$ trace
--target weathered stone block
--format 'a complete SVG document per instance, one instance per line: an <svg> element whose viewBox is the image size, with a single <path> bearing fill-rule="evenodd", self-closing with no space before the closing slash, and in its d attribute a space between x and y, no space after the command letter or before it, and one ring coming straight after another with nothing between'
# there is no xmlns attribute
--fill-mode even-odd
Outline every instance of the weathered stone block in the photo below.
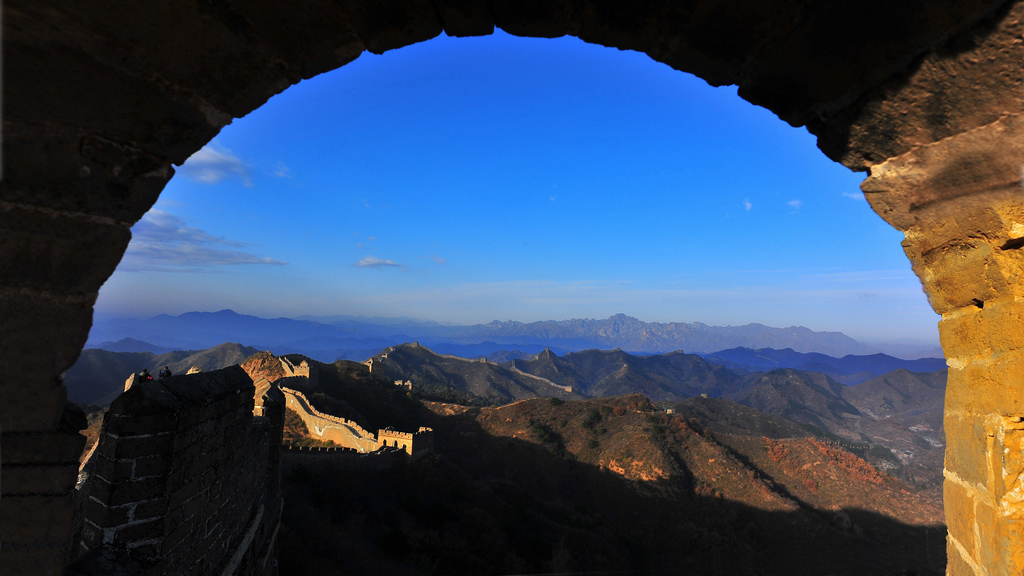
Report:
<svg viewBox="0 0 1024 576"><path fill-rule="evenodd" d="M51 211L0 203L0 269L5 271L4 284L9 287L27 288L61 294L94 294L116 268L131 238L129 228L117 222L62 214Z"/></svg>
<svg viewBox="0 0 1024 576"><path fill-rule="evenodd" d="M187 525L192 526L195 519L185 515L183 505L176 508L172 508L168 505L168 511L165 517L165 522L167 526L176 526Z"/></svg>
<svg viewBox="0 0 1024 576"><path fill-rule="evenodd" d="M170 455L162 455L152 457L136 459L134 464L133 479L140 479L160 475L165 475L171 468L172 459Z"/></svg>
<svg viewBox="0 0 1024 576"><path fill-rule="evenodd" d="M1024 331L1018 330L1024 323L1024 304L1019 304L1016 300L1003 298L985 303L984 308L969 307L956 315L950 315L940 321L939 328L942 346L949 357L985 357L993 353L1024 350Z"/></svg>
<svg viewBox="0 0 1024 576"><path fill-rule="evenodd" d="M174 453L173 458L172 470L174 471L185 468L191 463L199 459L204 454L202 443L197 442L188 446L181 450Z"/></svg>
<svg viewBox="0 0 1024 576"><path fill-rule="evenodd" d="M2 471L2 483L0 483L0 498L18 494L55 495L67 494L74 486L77 480L78 468L77 464L41 465L20 465L4 463Z"/></svg>
<svg viewBox="0 0 1024 576"><path fill-rule="evenodd" d="M945 458L945 468L956 475L966 483L990 488L990 452L995 440L988 435L984 424L979 417L950 415L947 411L944 421L947 444Z"/></svg>
<svg viewBox="0 0 1024 576"><path fill-rule="evenodd" d="M175 414L168 412L156 414L121 414L111 413L106 425L106 430L121 437L156 434L164 432L173 432L177 426Z"/></svg>
<svg viewBox="0 0 1024 576"><path fill-rule="evenodd" d="M105 505L105 501L101 501L95 498L88 498L85 503L83 509L84 516L91 522L101 527L110 527L120 525L129 522L130 507L126 506L110 507Z"/></svg>
<svg viewBox="0 0 1024 576"><path fill-rule="evenodd" d="M98 446L96 453L111 460L123 460L166 455L171 452L173 437L169 434L157 434L150 436L136 436L121 438L104 437Z"/></svg>
<svg viewBox="0 0 1024 576"><path fill-rule="evenodd" d="M0 551L0 562L3 566L5 575L16 576L60 576L64 573L63 556L58 543L54 543L52 549L13 549Z"/></svg>
<svg viewBox="0 0 1024 576"><path fill-rule="evenodd" d="M73 37L67 39L62 28L48 26L47 36L58 36L52 41L72 44L89 53L90 58L142 78L152 78L157 85L177 96L176 100L190 103L201 111L208 122L219 127L253 110L298 79L298 71L289 66L277 49L280 43L267 44L261 40L270 30L265 27L254 27L247 14L234 4L208 6L148 5L130 10L120 10L100 2L82 2L44 11L33 6L24 10L44 22L55 18L55 12L86 29L74 28ZM280 8L263 17L268 18L283 12L289 16L276 19L279 26L299 18L299 22L317 17L317 11L303 19ZM81 97L101 97L95 90L87 90ZM295 43L303 44L300 35L288 37ZM294 7L300 12L312 2ZM179 165L185 158L172 158Z"/></svg>
<svg viewBox="0 0 1024 576"><path fill-rule="evenodd" d="M967 561L963 557L955 545L951 540L947 540L947 557L946 576L977 576L977 574Z"/></svg>
<svg viewBox="0 0 1024 576"><path fill-rule="evenodd" d="M103 477L98 476L94 474L89 481L89 493L90 499L94 499L106 505L108 501L113 487L113 483Z"/></svg>
<svg viewBox="0 0 1024 576"><path fill-rule="evenodd" d="M0 510L0 531L4 536L4 541L13 544L33 544L45 542L62 542L69 537L73 512L73 501L70 495L62 496L4 496Z"/></svg>
<svg viewBox="0 0 1024 576"><path fill-rule="evenodd" d="M981 565L996 568L996 573L1011 574L1007 572L1003 572L999 569L1005 567L1001 542L1001 523L996 510L984 502L976 502L975 513L976 511L974 528L977 532L978 544L975 559Z"/></svg>
<svg viewBox="0 0 1024 576"><path fill-rule="evenodd" d="M193 478L202 476L204 472L214 469L214 466L222 455L214 452L210 452L205 454L185 465L184 471L185 477Z"/></svg>
<svg viewBox="0 0 1024 576"><path fill-rule="evenodd" d="M136 76L98 61L90 55L63 46L51 45L45 49L6 37L5 79L22 87L5 100L5 112L22 121L45 125L55 123L77 126L86 133L98 135L106 139L133 145L180 165L197 149L214 137L222 126L231 121L227 115L216 113L212 108L148 74ZM65 98L63 94L75 94L77 98Z"/></svg>
<svg viewBox="0 0 1024 576"><path fill-rule="evenodd" d="M871 89L849 108L820 121L809 124L808 129L819 137L819 147L831 158L855 170L863 170L875 163L899 156L915 147L927 144L986 125L1005 115L1020 112L1024 98L1022 87L1021 48L1019 42L1024 9L1020 3L1007 2L992 20L985 21L939 48L928 52L917 65L909 67L906 72Z"/></svg>
<svg viewBox="0 0 1024 576"><path fill-rule="evenodd" d="M168 499L164 497L158 499L149 501L136 503L134 508L133 517L138 520L163 517L168 512Z"/></svg>
<svg viewBox="0 0 1024 576"><path fill-rule="evenodd" d="M926 234L932 222L957 215L967 214L1006 202L1019 202L1019 190L1022 177L1020 167L1024 162L1024 116L1006 116L983 127L923 146L871 168L871 176L862 183L861 187L873 209L884 219L898 229L906 231L916 227Z"/></svg>
<svg viewBox="0 0 1024 576"><path fill-rule="evenodd" d="M179 546L188 536L192 534L195 528L191 523L180 523L171 531L163 541L160 554L165 556Z"/></svg>
<svg viewBox="0 0 1024 576"><path fill-rule="evenodd" d="M190 428L182 430L176 435L174 442L174 451L178 452L194 444L199 443L209 437L217 434L217 424L215 419L208 419Z"/></svg>
<svg viewBox="0 0 1024 576"><path fill-rule="evenodd" d="M141 544L135 543L129 546L132 555L137 558L157 558L160 553L160 548L154 544L150 543Z"/></svg>
<svg viewBox="0 0 1024 576"><path fill-rule="evenodd" d="M208 517L220 508L220 502L215 500L211 500L208 487L205 487L189 499L181 505L182 510L185 517L192 517L203 512L203 515Z"/></svg>
<svg viewBox="0 0 1024 576"><path fill-rule="evenodd" d="M923 263L918 259L914 259L914 270L926 288L932 308L943 314L966 307L982 305L986 302L997 298L1008 291L1008 285L992 255L991 248L984 243L976 246L961 246L945 253L933 263Z"/></svg>
<svg viewBox="0 0 1024 576"><path fill-rule="evenodd" d="M4 464L52 464L77 463L85 443L84 437L79 434L18 433L12 432L0 434L0 453L3 457Z"/></svg>
<svg viewBox="0 0 1024 576"><path fill-rule="evenodd" d="M110 494L105 501L111 506L118 506L132 503L156 497L163 497L166 493L166 488L165 479L161 477L156 477L151 479L119 482L112 485Z"/></svg>
<svg viewBox="0 0 1024 576"><path fill-rule="evenodd" d="M93 135L86 135L75 126L26 124L5 119L3 144L4 162L4 179L0 186L0 198L13 203L43 207L64 212L79 213L129 223L136 222L151 207L174 172L169 162L138 148L118 143ZM74 186L74 194L66 193L69 186Z"/></svg>
<svg viewBox="0 0 1024 576"><path fill-rule="evenodd" d="M97 446L97 452L94 453L94 463L93 474L109 482L116 482L126 480L133 477L134 460L129 460L119 461L113 460L100 453Z"/></svg>
<svg viewBox="0 0 1024 576"><path fill-rule="evenodd" d="M77 296L39 295L27 289L0 295L0 316L3 320L3 328L0 332L0 391L5 399L0 405L0 423L4 432L21 431L53 432L60 419L66 402L66 392L58 377L72 365L79 355L90 329L95 294ZM15 368L27 365L34 367L29 371Z"/></svg>
<svg viewBox="0 0 1024 576"><path fill-rule="evenodd" d="M975 522L975 498L973 492L958 484L947 479L943 486L943 500L945 507L946 524L950 535L957 539L964 548L969 556L975 557L976 551L974 528Z"/></svg>
<svg viewBox="0 0 1024 576"><path fill-rule="evenodd" d="M127 525L118 527L115 532L115 542L123 545L131 543L158 539L163 536L163 523L161 519L156 519L148 521L134 523Z"/></svg>
<svg viewBox="0 0 1024 576"><path fill-rule="evenodd" d="M216 451L226 445L230 446L233 441L237 441L240 436L237 426L231 428L222 428L218 434L206 436L201 443L203 453L206 454Z"/></svg>
<svg viewBox="0 0 1024 576"><path fill-rule="evenodd" d="M194 478L182 487L175 490L170 494L169 505L169 509L173 510L178 508L201 492L208 489L211 481L212 474L208 472L200 476Z"/></svg>

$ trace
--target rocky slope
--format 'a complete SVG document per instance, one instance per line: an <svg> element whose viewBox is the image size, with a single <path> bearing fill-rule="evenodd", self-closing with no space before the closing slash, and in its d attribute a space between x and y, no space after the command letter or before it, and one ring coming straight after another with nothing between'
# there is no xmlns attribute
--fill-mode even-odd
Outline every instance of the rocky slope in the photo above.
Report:
<svg viewBox="0 0 1024 576"><path fill-rule="evenodd" d="M899 370L854 386L844 386L822 374L789 369L783 369L761 374L754 374L746 377L750 387L730 395L730 399L768 414L777 415L815 428L817 434L829 435L867 458L872 464L921 488L927 488L936 493L941 489L944 440L942 421L946 371L924 374Z"/></svg>
<svg viewBox="0 0 1024 576"><path fill-rule="evenodd" d="M834 444L808 439L775 440L761 436L740 436L728 443L690 418L663 413L640 395L562 403L556 399L531 399L492 409L428 402L419 422L434 428L437 454L397 470L381 472L298 472L283 481L288 504L281 534L281 575L312 573L476 574L623 571L630 573L747 574L941 574L944 566L944 530L940 525L940 510L899 482ZM336 541L347 542L339 554Z"/></svg>

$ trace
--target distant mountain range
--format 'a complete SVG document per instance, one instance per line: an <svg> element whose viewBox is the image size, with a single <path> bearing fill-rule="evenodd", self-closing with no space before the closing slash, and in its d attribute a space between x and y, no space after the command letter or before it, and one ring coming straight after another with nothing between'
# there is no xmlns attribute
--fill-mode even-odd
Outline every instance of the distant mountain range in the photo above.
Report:
<svg viewBox="0 0 1024 576"><path fill-rule="evenodd" d="M533 355L547 347L559 354L590 349L621 349L638 354L658 354L676 351L704 354L737 347L791 349L799 353L820 353L836 357L873 354L880 351L838 332L816 332L803 327L775 328L759 324L731 327L719 327L696 323L668 323L646 322L621 314L603 320L581 319L524 323L511 321L467 326L457 326L403 319L365 319L349 317L261 318L225 310L217 312L190 312L176 316L160 315L148 319L96 317L87 346L122 351L163 351L175 349L205 349L227 341L238 342L279 354L300 353L321 361L330 362L337 359L364 360L386 347L410 341L418 341L438 352L468 357L482 357L509 350Z"/></svg>
<svg viewBox="0 0 1024 576"><path fill-rule="evenodd" d="M914 372L933 372L946 369L946 364L944 358L924 358L913 360L904 360L883 354L859 355L849 355L839 358L817 353L800 353L791 349L777 350L769 348L755 350L740 347L704 355L705 360L722 365L729 369L740 373L769 371L781 368L795 368L805 371L819 372L845 384L856 384L895 370L906 370Z"/></svg>

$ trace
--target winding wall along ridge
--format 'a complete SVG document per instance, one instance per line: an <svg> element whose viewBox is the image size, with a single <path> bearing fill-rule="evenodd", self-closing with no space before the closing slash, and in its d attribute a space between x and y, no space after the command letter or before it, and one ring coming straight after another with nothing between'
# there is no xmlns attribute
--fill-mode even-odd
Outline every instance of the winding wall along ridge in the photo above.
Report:
<svg viewBox="0 0 1024 576"><path fill-rule="evenodd" d="M376 436L369 432L353 421L320 412L313 407L303 393L283 386L282 391L285 395L286 407L296 412L306 425L311 435L321 440L330 440L343 447L352 448L364 453L373 451L377 449Z"/></svg>

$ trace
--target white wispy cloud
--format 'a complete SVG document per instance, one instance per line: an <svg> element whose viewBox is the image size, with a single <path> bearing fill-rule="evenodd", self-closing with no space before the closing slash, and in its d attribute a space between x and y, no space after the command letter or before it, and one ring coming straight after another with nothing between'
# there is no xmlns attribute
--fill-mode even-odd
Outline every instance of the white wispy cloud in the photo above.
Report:
<svg viewBox="0 0 1024 576"><path fill-rule="evenodd" d="M445 265L447 264L447 261L443 258L439 256L435 255L431 255L430 257L432 260L438 264Z"/></svg>
<svg viewBox="0 0 1024 576"><path fill-rule="evenodd" d="M272 174L277 177L282 178L290 178L292 177L290 168L282 162L277 162L272 170Z"/></svg>
<svg viewBox="0 0 1024 576"><path fill-rule="evenodd" d="M863 193L842 192L842 196L848 198L856 200L867 201Z"/></svg>
<svg viewBox="0 0 1024 576"><path fill-rule="evenodd" d="M177 169L177 172L192 180L206 184L215 184L233 176L238 176L246 187L252 187L251 171L249 166L235 155L228 149L220 146L216 141L212 141L187 159L185 163Z"/></svg>
<svg viewBox="0 0 1024 576"><path fill-rule="evenodd" d="M402 263L397 263L389 259L387 260L381 259L373 256L369 256L352 265L356 267L373 268L406 268L406 265Z"/></svg>
<svg viewBox="0 0 1024 576"><path fill-rule="evenodd" d="M245 264L283 265L287 262L259 256L243 249L249 244L213 236L198 228L189 226L177 216L161 210L154 210L147 213L132 229L133 238L119 267L122 271L164 271L199 272L222 266Z"/></svg>
<svg viewBox="0 0 1024 576"><path fill-rule="evenodd" d="M795 199L788 202L786 204L795 210L799 210L802 206L802 202L803 201Z"/></svg>
<svg viewBox="0 0 1024 576"><path fill-rule="evenodd" d="M752 204L749 200L750 199L745 199L743 202L743 206L746 211L751 211L753 205Z"/></svg>

